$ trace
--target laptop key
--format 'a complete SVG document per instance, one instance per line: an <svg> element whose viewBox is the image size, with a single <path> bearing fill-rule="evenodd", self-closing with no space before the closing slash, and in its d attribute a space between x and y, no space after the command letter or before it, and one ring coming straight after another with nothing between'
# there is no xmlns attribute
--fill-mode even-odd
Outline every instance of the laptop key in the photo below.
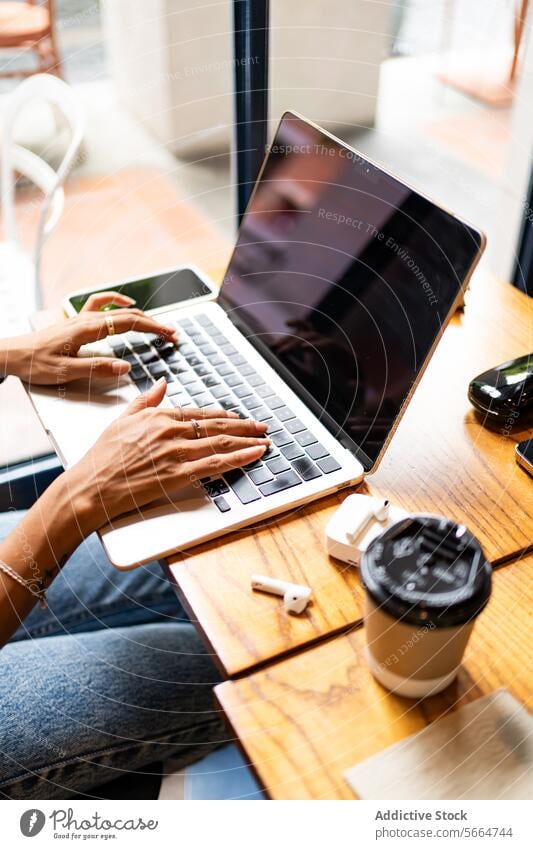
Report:
<svg viewBox="0 0 533 849"><path fill-rule="evenodd" d="M329 455L321 459L318 459L317 464L324 474L328 474L341 469L341 465L330 455Z"/></svg>
<svg viewBox="0 0 533 849"><path fill-rule="evenodd" d="M187 386L197 381L197 375L193 372L186 371L179 373L179 378L180 383Z"/></svg>
<svg viewBox="0 0 533 849"><path fill-rule="evenodd" d="M282 453L287 459L292 461L294 458L303 456L303 448L294 442L290 444L282 447L281 450Z"/></svg>
<svg viewBox="0 0 533 849"><path fill-rule="evenodd" d="M270 409L274 410L280 409L284 407L284 403L282 399L275 395L267 398L266 397L265 402Z"/></svg>
<svg viewBox="0 0 533 849"><path fill-rule="evenodd" d="M147 368L151 375L155 378L168 374L166 367L160 360L156 362L151 364L147 366Z"/></svg>
<svg viewBox="0 0 533 849"><path fill-rule="evenodd" d="M200 408L211 406L213 403L213 398L207 393L202 394L194 396L193 399L195 405Z"/></svg>
<svg viewBox="0 0 533 849"><path fill-rule="evenodd" d="M184 393L183 388L181 384L177 382L173 381L172 383L168 383L167 388L167 395L169 396L181 394L182 396Z"/></svg>
<svg viewBox="0 0 533 849"><path fill-rule="evenodd" d="M291 434L295 434L302 431L306 429L306 426L298 419L293 419L286 424L287 429Z"/></svg>
<svg viewBox="0 0 533 849"><path fill-rule="evenodd" d="M257 397L252 395L241 400L243 404L248 410L254 410L257 408L261 407L261 401Z"/></svg>
<svg viewBox="0 0 533 849"><path fill-rule="evenodd" d="M200 365L202 361L201 362L200 358L193 354L185 357L186 361L188 362L191 367L193 367L197 365Z"/></svg>
<svg viewBox="0 0 533 849"><path fill-rule="evenodd" d="M194 370L199 377L203 377L210 374L209 368L202 364L194 367Z"/></svg>
<svg viewBox="0 0 533 849"><path fill-rule="evenodd" d="M155 342L154 344L160 356L165 360L176 352L175 346L171 343L167 343L162 345L157 345Z"/></svg>
<svg viewBox="0 0 533 849"><path fill-rule="evenodd" d="M283 422L285 422L294 418L295 418L295 415L288 407L284 406L280 408L276 408L276 416Z"/></svg>
<svg viewBox="0 0 533 849"><path fill-rule="evenodd" d="M243 380L241 376L235 373L225 376L225 382L231 387L243 384Z"/></svg>
<svg viewBox="0 0 533 849"><path fill-rule="evenodd" d="M246 364L246 359L240 354L234 354L229 356L230 361L235 365L237 366Z"/></svg>
<svg viewBox="0 0 533 849"><path fill-rule="evenodd" d="M125 343L124 336L118 336L116 337L108 337L106 341L109 346L115 351L119 351L124 348L126 353L129 353L129 348ZM117 356L121 356L121 354L117 354Z"/></svg>
<svg viewBox="0 0 533 849"><path fill-rule="evenodd" d="M270 458L279 456L280 451L279 450L275 445L270 445L265 452L262 459L268 459Z"/></svg>
<svg viewBox="0 0 533 849"><path fill-rule="evenodd" d="M210 497L214 498L220 495L225 494L229 492L229 488L225 481L221 477L216 479L203 482L203 486L207 493Z"/></svg>
<svg viewBox="0 0 533 849"><path fill-rule="evenodd" d="M219 496L213 499L214 503L219 510L223 513L230 511L231 507L223 496Z"/></svg>
<svg viewBox="0 0 533 849"><path fill-rule="evenodd" d="M282 473L272 481L271 481L259 486L259 490L263 496L268 496L275 494L302 483L301 479L293 470Z"/></svg>
<svg viewBox="0 0 533 849"><path fill-rule="evenodd" d="M253 390L248 386L242 385L238 385L233 390L235 395L239 398L243 398L249 395L251 395Z"/></svg>
<svg viewBox="0 0 533 849"><path fill-rule="evenodd" d="M135 381L135 383L140 392L144 393L145 392L152 388L154 384L152 380L145 376L140 379Z"/></svg>
<svg viewBox="0 0 533 849"><path fill-rule="evenodd" d="M225 354L229 356L229 355L238 354L238 352L236 348L232 345L228 343L226 344L221 344L220 346L220 350Z"/></svg>
<svg viewBox="0 0 533 849"><path fill-rule="evenodd" d="M174 395L169 396L169 398L174 407L182 408L186 406L191 406L188 396L184 394L180 394ZM168 396L168 390L167 393Z"/></svg>
<svg viewBox="0 0 533 849"><path fill-rule="evenodd" d="M204 385L209 388L213 387L221 385L220 384L216 377L212 374L208 374L204 379Z"/></svg>
<svg viewBox="0 0 533 849"><path fill-rule="evenodd" d="M253 367L249 364L248 363L244 363L239 366L239 370L242 375L246 377L251 376L255 374ZM259 382L263 382L261 378Z"/></svg>
<svg viewBox="0 0 533 849"><path fill-rule="evenodd" d="M213 355L209 356L209 364L214 367L216 366L220 366L224 364L225 364L225 360L218 354Z"/></svg>
<svg viewBox="0 0 533 849"><path fill-rule="evenodd" d="M198 347L201 352L204 356L208 358L217 354L217 352L215 348L211 345L198 345Z"/></svg>
<svg viewBox="0 0 533 849"><path fill-rule="evenodd" d="M146 345L146 339L144 334L133 331L129 331L125 337L132 348L141 345Z"/></svg>
<svg viewBox="0 0 533 849"><path fill-rule="evenodd" d="M257 374L251 373L247 378L249 384L253 387L260 386L264 382L262 377ZM241 368L240 370L241 374L243 373Z"/></svg>
<svg viewBox="0 0 533 849"><path fill-rule="evenodd" d="M267 459L266 464L272 473L276 475L283 472L287 471L291 468L289 463L282 457L279 456L272 459ZM266 455L266 452L263 456L263 459Z"/></svg>
<svg viewBox="0 0 533 849"><path fill-rule="evenodd" d="M317 441L313 434L307 430L305 430L296 434L295 437L299 444L305 447L317 442Z"/></svg>
<svg viewBox="0 0 533 849"><path fill-rule="evenodd" d="M307 447L306 450L307 454L314 460L329 456L327 449L325 449L323 445L317 442L315 442Z"/></svg>
<svg viewBox="0 0 533 849"><path fill-rule="evenodd" d="M242 470L238 469L225 473L225 479L235 494L244 505L260 499L260 495Z"/></svg>
<svg viewBox="0 0 533 849"><path fill-rule="evenodd" d="M201 394L205 391L203 384L197 382L187 385L187 390L191 396L197 396Z"/></svg>
<svg viewBox="0 0 533 849"><path fill-rule="evenodd" d="M266 433L270 436L271 434L278 433L283 430L283 425L274 418L272 418L265 422L268 425Z"/></svg>
<svg viewBox="0 0 533 849"><path fill-rule="evenodd" d="M267 467L263 467L256 470L249 471L248 476L254 484L258 485L263 484L273 479L273 476L270 472Z"/></svg>
<svg viewBox="0 0 533 849"><path fill-rule="evenodd" d="M132 367L129 373L130 377L136 382L139 380L144 380L147 376L145 371L140 365Z"/></svg>
<svg viewBox="0 0 533 849"><path fill-rule="evenodd" d="M268 385L264 383L256 387L256 392L260 397L265 398L275 395L274 391Z"/></svg>
<svg viewBox="0 0 533 849"><path fill-rule="evenodd" d="M312 480L323 475L317 467L307 456L303 456L295 459L291 462L293 467L305 481Z"/></svg>
<svg viewBox="0 0 533 849"><path fill-rule="evenodd" d="M271 438L273 444L279 447L291 444L293 441L290 435L284 430L280 430L279 432L269 433L269 437Z"/></svg>
<svg viewBox="0 0 533 849"><path fill-rule="evenodd" d="M212 387L212 392L213 396L217 399L221 399L230 394L229 388L224 385L220 385ZM235 403L232 398L232 405Z"/></svg>
<svg viewBox="0 0 533 849"><path fill-rule="evenodd" d="M152 351L147 351L149 352L142 353L138 355L141 362L146 365L156 362L159 359L157 354Z"/></svg>
<svg viewBox="0 0 533 849"><path fill-rule="evenodd" d="M233 374L233 370L232 367L225 363L224 364L217 367L216 369L219 374L224 377L228 375Z"/></svg>
<svg viewBox="0 0 533 849"><path fill-rule="evenodd" d="M214 326L213 322L212 321L207 315L204 314L194 315L195 320L203 327Z"/></svg>

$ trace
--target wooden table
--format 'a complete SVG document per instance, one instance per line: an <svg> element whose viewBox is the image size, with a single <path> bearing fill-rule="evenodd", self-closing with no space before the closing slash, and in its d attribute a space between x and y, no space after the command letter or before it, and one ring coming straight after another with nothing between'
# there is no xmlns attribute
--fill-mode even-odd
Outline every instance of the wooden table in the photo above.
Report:
<svg viewBox="0 0 533 849"><path fill-rule="evenodd" d="M216 697L267 795L276 799L318 799L355 798L342 776L348 768L421 729L434 720L500 687L505 687L523 704L533 707L531 637L533 622L533 556L529 556L495 571L493 593L488 606L478 619L457 681L442 694L419 702L391 695L372 678L362 655L365 637L363 628L356 629L236 681L226 681L215 688Z"/></svg>
<svg viewBox="0 0 533 849"><path fill-rule="evenodd" d="M522 292L479 273L474 279L464 314L458 313L449 326L376 473L369 477L358 491L389 498L410 511L439 513L466 524L480 540L489 559L497 564L520 555L531 546L533 535L533 503L530 478L514 461L514 443L526 435L492 432L481 426L466 396L469 380L484 369L533 350L533 304ZM362 595L358 571L326 556L323 543L325 524L347 494L348 490L307 506L172 558L168 567L181 598L204 637L224 675L232 678L332 635L344 632L361 623ZM314 603L303 616L285 616L280 599L250 592L250 574L258 571L314 587Z"/></svg>

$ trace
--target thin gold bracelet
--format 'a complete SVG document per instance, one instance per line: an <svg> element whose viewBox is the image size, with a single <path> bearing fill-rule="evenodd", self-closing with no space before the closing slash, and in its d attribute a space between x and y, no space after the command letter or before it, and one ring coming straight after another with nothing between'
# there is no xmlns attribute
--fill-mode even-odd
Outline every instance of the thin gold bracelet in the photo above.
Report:
<svg viewBox="0 0 533 849"><path fill-rule="evenodd" d="M24 587L35 597L39 600L41 608L47 608L46 593L43 579L39 581L33 580L29 581L23 578L11 567L6 563L0 559L0 570Z"/></svg>

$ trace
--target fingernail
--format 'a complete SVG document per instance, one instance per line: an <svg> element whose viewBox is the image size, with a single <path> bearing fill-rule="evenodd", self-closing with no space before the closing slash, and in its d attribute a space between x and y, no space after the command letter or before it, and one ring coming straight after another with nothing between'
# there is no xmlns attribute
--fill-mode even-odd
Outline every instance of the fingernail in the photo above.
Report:
<svg viewBox="0 0 533 849"><path fill-rule="evenodd" d="M164 377L160 377L157 381L156 384L158 387L165 383L166 386L166 381Z"/></svg>
<svg viewBox="0 0 533 849"><path fill-rule="evenodd" d="M267 424L260 422L255 422L255 427L256 431L261 432L263 432L267 430Z"/></svg>
<svg viewBox="0 0 533 849"><path fill-rule="evenodd" d="M227 413L227 416L231 418L237 418L238 420L239 416L238 413L231 411Z"/></svg>
<svg viewBox="0 0 533 849"><path fill-rule="evenodd" d="M125 295L122 295L123 299L127 301L130 304L134 304L136 303L136 299L130 297Z"/></svg>
<svg viewBox="0 0 533 849"><path fill-rule="evenodd" d="M112 362L112 369L113 373L118 374L125 374L130 371L131 365L124 361L116 360Z"/></svg>

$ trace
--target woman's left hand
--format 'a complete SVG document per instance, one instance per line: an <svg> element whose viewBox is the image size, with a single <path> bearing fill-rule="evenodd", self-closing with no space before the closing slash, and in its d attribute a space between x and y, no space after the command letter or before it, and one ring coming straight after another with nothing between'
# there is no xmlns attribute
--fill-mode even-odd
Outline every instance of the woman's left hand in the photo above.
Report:
<svg viewBox="0 0 533 849"><path fill-rule="evenodd" d="M100 340L109 335L107 320L112 319L114 332L118 334L134 331L155 334L173 342L178 341L174 327L166 326L135 308L127 307L103 313L101 308L111 303L121 306L126 303L131 303L131 299L114 292L106 292L91 297L79 315L30 334L9 339L0 344L0 368L4 375L12 374L29 383L36 384L59 385L81 378L100 377L112 378L128 372L131 366L123 360L112 357L78 357L78 352L83 345Z"/></svg>

